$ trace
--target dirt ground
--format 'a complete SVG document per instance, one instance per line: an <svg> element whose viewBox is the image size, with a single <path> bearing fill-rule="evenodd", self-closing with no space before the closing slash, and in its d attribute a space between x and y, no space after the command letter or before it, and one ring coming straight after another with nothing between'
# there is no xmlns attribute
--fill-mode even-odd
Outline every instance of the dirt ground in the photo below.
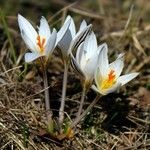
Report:
<svg viewBox="0 0 150 150"><path fill-rule="evenodd" d="M44 0L40 1L36 0L6 0L0 2L0 79L0 150L46 150L51 149L57 150L62 149L78 150L82 149L93 150L146 150L150 149L150 78L150 69L150 0L81 0L77 1L73 0ZM109 48L109 55L111 62L115 59L117 54L125 52L125 67L123 73L134 72L140 72L139 76L116 92L103 97L94 107L76 128L73 138L60 141L43 134L43 130L45 127L45 112L43 86L43 82L37 65L31 64L24 63L24 55L27 49L20 35L17 20L18 13L29 19L34 24L38 24L41 16L45 16L48 20L51 27L55 27L58 30L61 26L65 18L68 14L72 16L78 28L84 18L88 24L93 24L93 31L95 32L99 44L106 42ZM57 119L61 95L63 72L63 64L59 52L55 51L50 63L48 70L49 83L50 87L49 90L53 112ZM81 94L81 85L79 77L70 66L68 78L67 96L65 108L67 121L70 118L74 118L78 107ZM96 95L94 91L90 90L87 95L84 110L92 101Z"/></svg>

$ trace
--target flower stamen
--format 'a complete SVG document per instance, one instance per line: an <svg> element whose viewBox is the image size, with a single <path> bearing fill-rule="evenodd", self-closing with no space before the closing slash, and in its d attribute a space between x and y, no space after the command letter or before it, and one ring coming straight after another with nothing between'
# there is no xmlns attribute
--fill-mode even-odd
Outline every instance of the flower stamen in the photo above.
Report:
<svg viewBox="0 0 150 150"><path fill-rule="evenodd" d="M101 89L104 89L102 90L107 89L111 87L116 83L115 78L116 77L114 69L113 71L112 69L109 73L107 78L102 80L101 84L100 88L101 86Z"/></svg>
<svg viewBox="0 0 150 150"><path fill-rule="evenodd" d="M110 82L114 81L115 77L115 71L113 70L112 69L108 75L108 82Z"/></svg>
<svg viewBox="0 0 150 150"><path fill-rule="evenodd" d="M46 39L41 37L39 34L37 37L37 44L41 53L44 51L44 47Z"/></svg>

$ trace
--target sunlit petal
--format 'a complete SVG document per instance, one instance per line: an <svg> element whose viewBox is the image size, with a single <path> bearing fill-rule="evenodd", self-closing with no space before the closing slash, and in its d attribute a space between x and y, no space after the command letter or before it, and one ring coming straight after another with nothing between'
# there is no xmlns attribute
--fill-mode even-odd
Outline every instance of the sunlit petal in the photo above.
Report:
<svg viewBox="0 0 150 150"><path fill-rule="evenodd" d="M47 20L45 19L46 18L42 16L40 22L39 31L39 35L46 38L47 39L48 39L51 33Z"/></svg>
<svg viewBox="0 0 150 150"><path fill-rule="evenodd" d="M100 69L100 72L102 76L106 76L108 69L109 65L108 60L108 53L107 55L108 51L107 44L103 44L103 46L100 52L98 59L99 62L97 63L100 65L98 65Z"/></svg>
<svg viewBox="0 0 150 150"><path fill-rule="evenodd" d="M82 42L79 46L76 53L76 61L79 63L77 64L81 64L82 55L83 55L84 42Z"/></svg>
<svg viewBox="0 0 150 150"><path fill-rule="evenodd" d="M99 92L104 95L108 95L107 94L115 92L116 90L120 88L121 84L119 82L115 84L110 88L103 90L99 89Z"/></svg>
<svg viewBox="0 0 150 150"><path fill-rule="evenodd" d="M48 58L49 56L53 51L55 47L56 37L57 39L57 33L55 29L54 29L46 44L45 50L45 54Z"/></svg>
<svg viewBox="0 0 150 150"><path fill-rule="evenodd" d="M130 81L135 78L140 74L138 73L131 73L129 74L128 74L121 76L118 78L118 82L122 83L120 84L123 85L124 85Z"/></svg>
<svg viewBox="0 0 150 150"><path fill-rule="evenodd" d="M83 20L80 26L79 31L83 30L86 26L87 28L87 24L85 20Z"/></svg>
<svg viewBox="0 0 150 150"><path fill-rule="evenodd" d="M95 55L87 60L86 59L86 63L84 67L85 68L82 68L83 71L88 81L89 80L93 80L94 76L95 69L97 64L97 57L98 57L95 53Z"/></svg>
<svg viewBox="0 0 150 150"><path fill-rule="evenodd" d="M37 52L37 47L35 43L35 41L34 43L32 39L31 41L31 37L30 39L28 34L27 36L27 34L23 29L21 33L21 34L24 41L27 46L31 51L36 52Z"/></svg>
<svg viewBox="0 0 150 150"><path fill-rule="evenodd" d="M75 37L76 32L75 23L74 25L74 21L71 17L71 22L69 28L73 39L74 35Z"/></svg>
<svg viewBox="0 0 150 150"><path fill-rule="evenodd" d="M95 54L97 50L97 42L96 37L93 31L89 36L86 37L84 44L84 48L87 52L86 56L88 57L86 58L90 58L91 56L95 55Z"/></svg>
<svg viewBox="0 0 150 150"><path fill-rule="evenodd" d="M24 18L24 17L19 14L18 15L18 22L21 33L23 32L26 33L26 36L27 34L31 42L32 41L34 44L36 42L37 34L37 33L33 27L29 22L29 21Z"/></svg>
<svg viewBox="0 0 150 150"><path fill-rule="evenodd" d="M117 59L109 65L110 70L114 70L115 71L115 75L117 79L120 75L122 71L124 66L123 57L120 57Z"/></svg>

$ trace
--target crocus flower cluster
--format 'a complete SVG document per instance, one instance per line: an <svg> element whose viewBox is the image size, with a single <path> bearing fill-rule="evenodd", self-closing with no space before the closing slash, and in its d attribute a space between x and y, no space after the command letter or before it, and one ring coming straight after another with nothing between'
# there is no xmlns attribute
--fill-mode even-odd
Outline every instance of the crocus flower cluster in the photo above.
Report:
<svg viewBox="0 0 150 150"><path fill-rule="evenodd" d="M75 25L71 16L67 16L66 20L58 32L53 28L52 32L48 24L48 23L44 17L41 18L39 27L35 30L29 21L22 16L18 14L18 20L19 26L21 33L21 35L25 43L31 52L27 52L25 55L25 61L30 62L42 57L48 60L56 47L60 50L64 64L67 66L64 75L65 80L64 81L62 101L60 112L60 123L63 123L63 117L65 94L66 90L65 90L67 82L67 69L69 65L69 62L71 62L72 66L81 78L84 85L83 88L83 92L81 100L81 104L80 106L78 115L76 121L80 115L83 116L81 113L85 95L91 86L93 90L102 95L106 95L115 91L119 88L133 79L139 74L137 73L132 73L125 75L121 75L124 65L123 59L125 54L120 54L117 59L113 62L109 64L108 55L108 48L106 43L99 45L97 44L97 40L95 35L92 29L92 25L87 25L86 21L83 20L77 33L76 30Z"/></svg>

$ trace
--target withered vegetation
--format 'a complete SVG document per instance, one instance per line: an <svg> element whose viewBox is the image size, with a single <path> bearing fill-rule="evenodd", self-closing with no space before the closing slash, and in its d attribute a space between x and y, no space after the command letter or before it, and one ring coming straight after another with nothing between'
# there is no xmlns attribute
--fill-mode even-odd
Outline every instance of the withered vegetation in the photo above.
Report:
<svg viewBox="0 0 150 150"><path fill-rule="evenodd" d="M106 150L131 150L136 149L143 150L150 149L150 79L149 75L150 71L150 59L149 55L150 49L150 20L149 16L150 10L150 4L149 0L137 0L133 1L127 0L123 1L119 0L99 0L95 1L91 0L84 1L52 0L49 2L46 0L39 1L33 0L20 1L14 0L8 0L0 2L1 11L0 30L0 120L0 150L6 150L10 149L15 150L27 150L69 149L73 150L84 149L93 150L91 149ZM44 92L42 79L36 65L25 64L24 59L24 54L27 49L20 35L17 22L17 16L18 12L36 23L38 19L42 14L48 19L50 25L59 28L63 22L67 14L71 14L78 26L83 18L89 23L93 23L93 28L100 43L106 42L109 47L109 55L112 61L118 53L125 52L125 66L124 73L136 71L141 73L138 77L127 85L121 88L118 92L105 96L92 110L77 127L73 137L67 140L59 141L45 134L44 130L46 126L45 121L46 119L44 105ZM59 52L55 51L48 70L49 84L49 89L54 117L58 116L58 110L60 102L63 73L63 64L60 58ZM65 105L66 122L75 116L78 108L81 94L81 85L78 77L70 67L68 78L66 107ZM84 107L85 109L96 96L94 91L90 90L86 98Z"/></svg>

